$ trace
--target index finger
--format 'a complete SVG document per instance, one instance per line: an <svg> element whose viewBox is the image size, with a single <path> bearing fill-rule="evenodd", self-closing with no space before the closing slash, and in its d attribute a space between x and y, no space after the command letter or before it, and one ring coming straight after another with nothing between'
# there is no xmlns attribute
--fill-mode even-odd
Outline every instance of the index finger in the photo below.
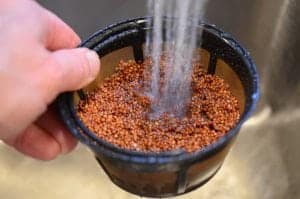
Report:
<svg viewBox="0 0 300 199"><path fill-rule="evenodd" d="M46 48L51 51L55 51L56 50L74 48L78 46L79 45L81 41L79 36L75 33L71 27L64 22L58 17L54 14L47 10L46 9L47 17L47 27L48 29L46 35Z"/></svg>

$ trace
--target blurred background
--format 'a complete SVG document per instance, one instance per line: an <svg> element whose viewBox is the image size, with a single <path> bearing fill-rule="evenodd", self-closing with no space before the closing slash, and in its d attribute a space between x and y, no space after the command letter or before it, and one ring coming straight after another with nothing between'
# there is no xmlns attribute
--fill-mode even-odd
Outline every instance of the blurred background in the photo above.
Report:
<svg viewBox="0 0 300 199"><path fill-rule="evenodd" d="M254 115L243 127L235 145L219 173L207 184L201 188L178 199L198 198L235 199L254 199L258 198L267 199L295 199L300 198L300 157L298 151L300 136L298 129L300 129L300 69L298 65L300 61L300 39L298 35L300 30L300 3L295 0L210 0L207 7L206 21L214 24L235 36L250 52L256 64L261 77L261 84L262 96L258 109ZM84 146L79 145L75 152L67 156L63 156L52 162L40 162L23 156L0 143L0 198L7 199L18 199L53 198L76 199L84 198L91 199L127 199L141 198L125 192L113 184L99 167L92 155ZM55 13L70 25L84 39L97 30L121 20L146 15L146 0L38 0L41 4Z"/></svg>

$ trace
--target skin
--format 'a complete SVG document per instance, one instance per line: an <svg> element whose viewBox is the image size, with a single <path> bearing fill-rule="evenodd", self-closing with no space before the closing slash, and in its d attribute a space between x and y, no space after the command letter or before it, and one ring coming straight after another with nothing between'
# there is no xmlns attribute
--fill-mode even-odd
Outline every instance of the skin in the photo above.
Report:
<svg viewBox="0 0 300 199"><path fill-rule="evenodd" d="M90 83L96 76L99 70L100 62L98 55L94 52L84 48L74 48L80 43L80 39L73 30L55 15L42 7L32 0L0 0L0 88L1 92L0 103L0 139L17 150L29 156L42 160L51 160L55 158L60 154L64 154L69 152L76 147L76 141L70 134L60 120L55 106L51 105L54 99L62 92L76 90Z"/></svg>

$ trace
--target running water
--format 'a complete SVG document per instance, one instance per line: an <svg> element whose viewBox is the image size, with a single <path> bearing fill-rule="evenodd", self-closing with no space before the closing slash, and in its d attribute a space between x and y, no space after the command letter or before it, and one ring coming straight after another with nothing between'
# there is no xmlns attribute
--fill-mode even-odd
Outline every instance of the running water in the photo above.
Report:
<svg viewBox="0 0 300 199"><path fill-rule="evenodd" d="M197 27L204 14L205 7L207 0L148 0L148 11L150 16L153 16L153 23L147 34L146 45L146 54L151 57L152 62L151 75L151 82L147 93L151 100L151 107L152 111L151 118L156 118L166 113L174 117L181 117L185 115L186 107L191 95L191 85L192 63L193 55L195 51L197 42L200 42L201 32ZM162 69L160 66L160 61L162 53L166 55L166 66ZM160 76L163 73L165 78L161 85ZM167 45L162 45L163 41L170 41L165 44ZM171 20L172 18L176 20Z"/></svg>

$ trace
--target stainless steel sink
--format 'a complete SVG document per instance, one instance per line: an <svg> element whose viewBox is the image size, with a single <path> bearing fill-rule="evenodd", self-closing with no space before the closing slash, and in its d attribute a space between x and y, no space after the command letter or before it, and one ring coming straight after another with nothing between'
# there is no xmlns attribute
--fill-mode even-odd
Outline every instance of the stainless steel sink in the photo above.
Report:
<svg viewBox="0 0 300 199"><path fill-rule="evenodd" d="M300 128L300 68L298 64L300 60L298 53L300 49L300 17L296 15L300 12L300 4L294 0L226 0L210 1L208 6L207 21L214 23L231 33L249 49L256 63L262 79L262 99L255 114L244 126L233 148L220 171L208 184L189 194L179 197L183 199L191 198L238 199L279 199L283 198L292 199L300 198L300 157L298 151L300 136L298 132ZM0 198L10 199L61 198L67 199L96 198L120 199L141 198L125 192L114 185L99 167L92 154L84 147L80 145L75 152L67 156L63 156L54 161L45 163L25 157L4 145L0 143ZM120 0L104 1L92 0L83 2L79 0L40 0L44 5L53 10L75 28L83 39L96 30L114 22L127 18L145 15L145 0Z"/></svg>

